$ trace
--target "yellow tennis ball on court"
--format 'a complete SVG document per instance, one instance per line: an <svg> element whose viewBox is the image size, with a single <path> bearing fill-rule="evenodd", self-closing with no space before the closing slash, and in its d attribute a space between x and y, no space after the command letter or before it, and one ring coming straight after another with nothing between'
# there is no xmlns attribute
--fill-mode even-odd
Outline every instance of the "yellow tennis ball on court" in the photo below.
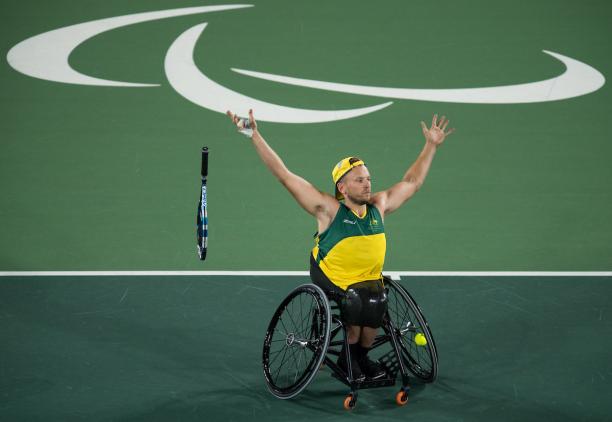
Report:
<svg viewBox="0 0 612 422"><path fill-rule="evenodd" d="M417 333L414 338L414 342L419 346L423 346L427 345L427 340L425 336L421 333Z"/></svg>

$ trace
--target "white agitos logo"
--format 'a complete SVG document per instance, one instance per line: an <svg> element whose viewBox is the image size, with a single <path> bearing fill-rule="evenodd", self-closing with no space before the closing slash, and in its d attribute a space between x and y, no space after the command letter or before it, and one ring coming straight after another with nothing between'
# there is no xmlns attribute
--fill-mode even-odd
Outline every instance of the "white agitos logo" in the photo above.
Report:
<svg viewBox="0 0 612 422"><path fill-rule="evenodd" d="M591 66L560 54L543 50L549 55L562 62L566 68L564 73L554 78L530 83L504 86L454 89L417 89L364 86L304 79L239 69L231 69L240 74L280 83L324 90L383 98L462 103L487 103L491 104L530 103L562 100L587 94L596 91L604 85L605 77ZM160 84L122 82L91 77L74 70L68 63L68 57L75 48L94 36L110 30L139 23L173 17L251 7L253 5L229 5L194 7L133 14L92 21L61 28L31 37L14 46L8 53L7 60L14 69L32 77L58 82L86 85L124 87L156 87ZM250 108L257 110L258 120L287 123L313 123L348 119L377 111L393 104L388 102L363 108L344 110L314 110L289 107L262 101L240 94L213 81L197 68L193 59L193 49L208 24L202 23L187 30L174 41L167 52L164 64L168 82L180 95L199 106L222 113L229 109L244 112Z"/></svg>

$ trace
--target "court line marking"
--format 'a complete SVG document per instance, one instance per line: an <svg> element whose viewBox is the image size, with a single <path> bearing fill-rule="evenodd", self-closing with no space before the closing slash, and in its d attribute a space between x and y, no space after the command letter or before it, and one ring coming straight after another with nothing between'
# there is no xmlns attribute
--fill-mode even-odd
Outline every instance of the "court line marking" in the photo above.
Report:
<svg viewBox="0 0 612 422"><path fill-rule="evenodd" d="M206 271L194 271L184 270L182 271L8 271L0 272L0 277L89 277L102 276L106 277L119 276L125 277L134 276L292 276L310 276L308 271ZM385 271L384 274L397 281L403 277L476 277L480 276L487 277L612 277L612 271Z"/></svg>

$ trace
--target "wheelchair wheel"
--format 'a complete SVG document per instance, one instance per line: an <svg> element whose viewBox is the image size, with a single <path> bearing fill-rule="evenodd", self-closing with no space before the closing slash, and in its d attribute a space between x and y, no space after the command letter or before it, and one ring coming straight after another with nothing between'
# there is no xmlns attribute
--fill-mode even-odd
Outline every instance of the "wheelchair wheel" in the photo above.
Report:
<svg viewBox="0 0 612 422"><path fill-rule="evenodd" d="M426 382L433 382L437 376L438 358L434 338L428 325L419 307L409 293L398 282L385 278L385 283L388 288L388 313L389 321L399 340L403 360L410 371L418 378Z"/></svg>
<svg viewBox="0 0 612 422"><path fill-rule="evenodd" d="M313 284L304 284L293 290L278 307L269 324L266 334L263 347L263 371L268 388L273 395L282 399L288 399L294 397L304 390L312 380L324 360L329 343L331 322L331 314L329 302L324 292L317 286Z"/></svg>

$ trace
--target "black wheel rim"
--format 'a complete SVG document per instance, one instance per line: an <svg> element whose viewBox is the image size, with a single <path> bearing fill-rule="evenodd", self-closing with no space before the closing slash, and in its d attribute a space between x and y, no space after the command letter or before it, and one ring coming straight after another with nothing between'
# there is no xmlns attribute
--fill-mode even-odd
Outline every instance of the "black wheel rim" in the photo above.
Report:
<svg viewBox="0 0 612 422"><path fill-rule="evenodd" d="M315 286L305 285L296 289L283 301L276 311L269 325L264 343L263 356L264 375L270 391L279 398L291 398L303 390L310 382L316 373L324 358L329 340L330 315L328 302L322 291Z"/></svg>

